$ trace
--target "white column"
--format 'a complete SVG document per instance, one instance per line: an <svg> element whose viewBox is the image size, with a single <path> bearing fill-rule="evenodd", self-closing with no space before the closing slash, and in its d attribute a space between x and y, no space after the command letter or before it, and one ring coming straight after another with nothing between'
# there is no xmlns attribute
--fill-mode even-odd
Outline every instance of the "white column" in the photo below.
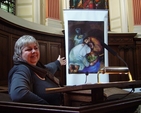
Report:
<svg viewBox="0 0 141 113"><path fill-rule="evenodd" d="M125 0L120 0L121 12L121 17L122 27L122 31L123 33L127 33L128 31L128 21L127 16L127 12L126 8L127 10L127 5Z"/></svg>
<svg viewBox="0 0 141 113"><path fill-rule="evenodd" d="M37 1L34 0L34 22L40 24L41 23L40 18L41 15L40 12L41 11L40 8L41 5L40 0L35 0Z"/></svg>

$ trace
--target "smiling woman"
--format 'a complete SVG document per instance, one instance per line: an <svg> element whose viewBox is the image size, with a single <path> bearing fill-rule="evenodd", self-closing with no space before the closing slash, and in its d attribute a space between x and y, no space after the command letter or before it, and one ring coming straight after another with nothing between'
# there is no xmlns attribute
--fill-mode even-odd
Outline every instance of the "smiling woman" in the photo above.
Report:
<svg viewBox="0 0 141 113"><path fill-rule="evenodd" d="M65 61L64 57L60 58L60 54L57 60L48 64L44 65L40 62L39 63L40 55L39 45L37 41L33 36L27 35L23 35L16 41L14 49L14 53L13 57L14 65L12 69L10 71L8 77L8 88L11 99L16 102L30 103L39 104L62 105L62 94L60 93L46 94L45 88L52 88L61 86L59 81L54 75L55 72L59 69L60 69L61 65L65 65L66 63L66 59Z"/></svg>
<svg viewBox="0 0 141 113"><path fill-rule="evenodd" d="M35 38L31 36L27 35L25 35L23 36L16 41L15 48L14 48L15 50L13 58L14 61L20 60L18 61L25 61L30 64L32 65L36 65L40 57L39 46L39 45Z"/></svg>

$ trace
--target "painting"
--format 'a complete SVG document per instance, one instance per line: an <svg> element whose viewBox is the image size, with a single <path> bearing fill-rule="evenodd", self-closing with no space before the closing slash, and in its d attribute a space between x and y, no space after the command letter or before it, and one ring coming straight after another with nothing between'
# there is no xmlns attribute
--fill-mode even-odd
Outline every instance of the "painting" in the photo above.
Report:
<svg viewBox="0 0 141 113"><path fill-rule="evenodd" d="M68 51L69 56L68 60L69 68L69 73L97 73L101 66L102 68L104 61L104 53L103 48L100 42L104 40L104 22L94 21L95 22L91 21L68 21L68 26L69 38L68 42L69 46Z"/></svg>
<svg viewBox="0 0 141 113"><path fill-rule="evenodd" d="M108 9L108 0L70 0L70 9Z"/></svg>
<svg viewBox="0 0 141 113"><path fill-rule="evenodd" d="M109 8L108 4L108 0L70 0L69 3L70 1L69 5L70 9L100 9L104 10L104 9L108 10ZM110 21L108 17L108 31L110 31Z"/></svg>
<svg viewBox="0 0 141 113"><path fill-rule="evenodd" d="M103 46L103 42L107 43L107 33L108 27L107 29L108 11L106 10L100 10L74 9L75 10L71 9L67 10L64 10L64 21L65 25L64 29L65 39L65 52L67 61L66 68L66 84L69 85L75 85L87 83L93 83L97 82L97 74L99 70L103 67L108 65L107 55L108 57L108 55ZM108 75L104 75L105 76L99 78L104 79L99 81L108 81Z"/></svg>

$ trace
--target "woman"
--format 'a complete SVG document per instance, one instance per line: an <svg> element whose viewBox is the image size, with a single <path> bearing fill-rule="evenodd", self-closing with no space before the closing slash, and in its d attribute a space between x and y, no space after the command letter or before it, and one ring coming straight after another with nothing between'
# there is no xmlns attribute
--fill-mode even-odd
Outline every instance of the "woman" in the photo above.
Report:
<svg viewBox="0 0 141 113"><path fill-rule="evenodd" d="M14 49L14 53L13 58L14 64L13 68L10 71L8 77L8 83L9 93L12 100L12 101L19 102L29 103L40 104L61 105L61 94L59 93L51 94L47 94L45 90L45 88L55 87L59 87L59 80L52 75L59 69L61 65L66 65L66 61L64 57L60 58L60 54L58 58L55 62L54 62L44 65L39 62L40 56L39 44L38 43L36 39L32 36L28 35L25 35L21 37L16 41Z"/></svg>

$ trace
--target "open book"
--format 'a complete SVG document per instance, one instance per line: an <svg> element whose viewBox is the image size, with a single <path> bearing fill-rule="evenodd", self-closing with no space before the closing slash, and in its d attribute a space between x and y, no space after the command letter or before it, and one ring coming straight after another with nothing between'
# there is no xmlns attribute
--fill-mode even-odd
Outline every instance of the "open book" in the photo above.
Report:
<svg viewBox="0 0 141 113"><path fill-rule="evenodd" d="M104 88L104 94L107 98L108 97L112 95L119 94L125 94L125 95L131 92L118 88L114 87L110 88Z"/></svg>

